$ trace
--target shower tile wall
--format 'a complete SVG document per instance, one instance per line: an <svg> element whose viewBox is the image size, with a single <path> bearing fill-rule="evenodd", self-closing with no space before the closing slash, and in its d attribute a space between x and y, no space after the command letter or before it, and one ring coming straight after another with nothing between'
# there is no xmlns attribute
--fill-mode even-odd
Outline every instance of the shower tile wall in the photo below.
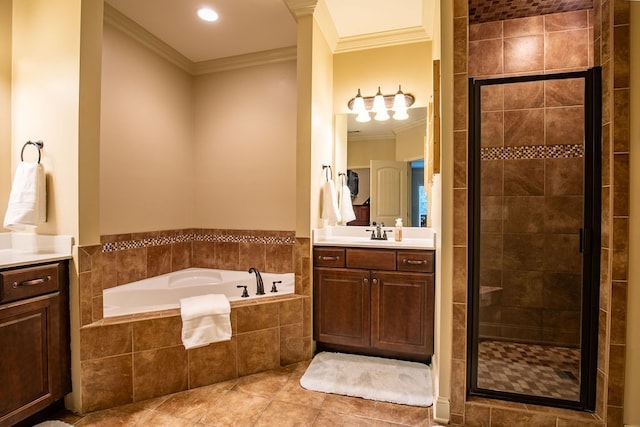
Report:
<svg viewBox="0 0 640 427"><path fill-rule="evenodd" d="M534 82L484 87L482 92L481 213L482 252L480 282L485 291L480 314L480 336L561 345L578 345L580 320L581 259L578 251L580 226L582 222L583 88L581 80ZM593 15L588 10L469 25L469 76L484 78L583 70L593 65L590 45Z"/></svg>

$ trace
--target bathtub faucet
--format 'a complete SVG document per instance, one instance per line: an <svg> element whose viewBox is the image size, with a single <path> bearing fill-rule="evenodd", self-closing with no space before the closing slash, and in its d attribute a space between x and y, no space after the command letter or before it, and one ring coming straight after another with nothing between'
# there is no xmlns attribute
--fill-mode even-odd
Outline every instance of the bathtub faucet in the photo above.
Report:
<svg viewBox="0 0 640 427"><path fill-rule="evenodd" d="M250 273L255 273L256 279L257 290L256 294L259 295L265 295L263 281L260 273L255 267L251 267L248 271Z"/></svg>

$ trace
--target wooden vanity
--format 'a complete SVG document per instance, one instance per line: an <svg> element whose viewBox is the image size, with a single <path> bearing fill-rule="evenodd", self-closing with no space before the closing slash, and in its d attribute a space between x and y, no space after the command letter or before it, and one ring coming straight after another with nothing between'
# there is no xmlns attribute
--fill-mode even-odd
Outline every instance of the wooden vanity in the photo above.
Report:
<svg viewBox="0 0 640 427"><path fill-rule="evenodd" d="M337 351L425 362L429 362L433 353L434 314L434 270L435 251L426 249L403 249L332 246L314 246L313 254L314 274L314 336L319 350Z"/></svg>

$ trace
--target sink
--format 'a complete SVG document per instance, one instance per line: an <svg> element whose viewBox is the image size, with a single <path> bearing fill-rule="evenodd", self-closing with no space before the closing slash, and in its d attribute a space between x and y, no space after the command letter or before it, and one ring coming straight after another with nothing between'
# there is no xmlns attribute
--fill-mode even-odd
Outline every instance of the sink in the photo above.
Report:
<svg viewBox="0 0 640 427"><path fill-rule="evenodd" d="M329 227L318 228L313 230L313 244L317 246L338 246L361 247L395 248L404 249L435 249L435 232L431 228L411 227L403 227L403 240L400 242L395 242L393 232L389 232L394 227L383 227L383 230L387 230L388 236L388 240L372 240L370 237L372 227L361 226L333 226Z"/></svg>

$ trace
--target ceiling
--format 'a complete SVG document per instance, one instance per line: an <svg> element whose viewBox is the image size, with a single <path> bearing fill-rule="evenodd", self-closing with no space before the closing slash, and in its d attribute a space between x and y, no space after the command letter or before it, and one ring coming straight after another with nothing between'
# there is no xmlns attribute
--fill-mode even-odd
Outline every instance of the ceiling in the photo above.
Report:
<svg viewBox="0 0 640 427"><path fill-rule="evenodd" d="M111 6L136 23L194 63L287 47L296 46L296 21L286 4L285 0L104 0ZM327 18L323 31L336 39L335 44L345 40L380 37L410 29L420 28L425 39L431 37L432 22L422 22L433 19L433 0L319 0L317 7ZM204 22L196 17L196 11L203 6L208 6L217 11L220 17L218 21L211 23ZM416 37L413 30L410 41Z"/></svg>

